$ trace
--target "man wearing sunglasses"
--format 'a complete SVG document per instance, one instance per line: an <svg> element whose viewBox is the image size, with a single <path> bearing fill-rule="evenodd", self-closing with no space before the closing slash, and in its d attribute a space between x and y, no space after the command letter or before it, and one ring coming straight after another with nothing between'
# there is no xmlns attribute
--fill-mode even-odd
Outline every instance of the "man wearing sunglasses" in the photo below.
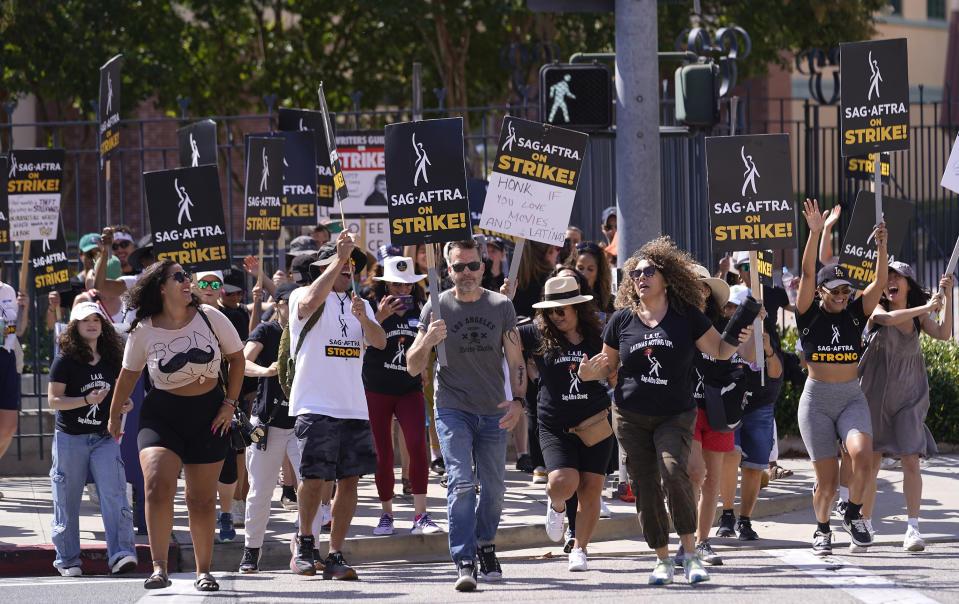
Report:
<svg viewBox="0 0 959 604"><path fill-rule="evenodd" d="M477 243L471 239L448 244L447 257L453 288L431 297L420 315L418 334L407 354L407 371L416 376L426 368L431 349L444 342L446 363L437 368L435 399L435 421L448 478L447 492L450 553L458 573L455 588L461 591L470 591L476 588L476 556L483 578L496 581L503 577L495 551L494 541L502 510L505 491L506 433L514 427L523 413L527 375L513 305L507 297L480 287L484 269ZM504 402L504 355L508 365L512 399ZM442 320L434 320L433 306L438 301L442 310ZM478 502L474 482L477 478L480 486Z"/></svg>
<svg viewBox="0 0 959 604"><path fill-rule="evenodd" d="M130 264L130 255L136 248L131 228L125 225L116 225L111 227L113 232L113 240L111 246L112 253L120 262L121 271L123 275L133 275L139 271Z"/></svg>

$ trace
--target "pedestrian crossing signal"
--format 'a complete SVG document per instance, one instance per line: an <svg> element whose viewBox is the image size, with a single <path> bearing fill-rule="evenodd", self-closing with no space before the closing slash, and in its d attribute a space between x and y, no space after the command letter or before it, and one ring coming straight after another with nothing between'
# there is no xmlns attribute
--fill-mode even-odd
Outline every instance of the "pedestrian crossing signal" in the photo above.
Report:
<svg viewBox="0 0 959 604"><path fill-rule="evenodd" d="M600 130L609 128L612 123L612 80L609 68L602 64L565 64L554 63L541 66L539 77L539 104L540 118L542 122L575 129L588 130Z"/></svg>

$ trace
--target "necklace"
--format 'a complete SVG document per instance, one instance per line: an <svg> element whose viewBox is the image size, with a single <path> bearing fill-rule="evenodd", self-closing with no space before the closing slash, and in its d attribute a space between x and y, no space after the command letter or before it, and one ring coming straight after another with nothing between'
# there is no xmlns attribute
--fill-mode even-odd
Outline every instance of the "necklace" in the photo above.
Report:
<svg viewBox="0 0 959 604"><path fill-rule="evenodd" d="M345 314L345 310L344 308L345 302L349 297L349 291L347 291L343 297L340 297L339 293L335 292L334 293L337 297L339 301L341 310L341 314Z"/></svg>

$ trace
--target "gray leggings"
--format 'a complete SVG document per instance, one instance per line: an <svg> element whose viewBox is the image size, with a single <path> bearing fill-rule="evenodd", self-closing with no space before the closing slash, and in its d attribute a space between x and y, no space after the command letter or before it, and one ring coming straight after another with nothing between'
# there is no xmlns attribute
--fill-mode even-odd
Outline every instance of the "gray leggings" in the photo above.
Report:
<svg viewBox="0 0 959 604"><path fill-rule="evenodd" d="M809 378L806 382L798 405L798 417L801 436L811 460L816 461L839 456L839 440L845 441L852 435L859 433L872 434L870 412L868 403L857 380L841 383L831 383L819 381Z"/></svg>

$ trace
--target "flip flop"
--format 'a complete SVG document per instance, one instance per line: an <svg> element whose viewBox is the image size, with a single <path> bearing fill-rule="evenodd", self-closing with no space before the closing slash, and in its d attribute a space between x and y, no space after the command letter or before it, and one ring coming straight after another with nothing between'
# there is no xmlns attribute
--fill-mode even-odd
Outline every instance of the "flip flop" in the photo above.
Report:
<svg viewBox="0 0 959 604"><path fill-rule="evenodd" d="M149 578L144 581L144 589L157 589L166 588L172 585L172 582L166 572L162 570L155 570Z"/></svg>
<svg viewBox="0 0 959 604"><path fill-rule="evenodd" d="M200 573L194 583L195 590L203 592L213 592L219 590L219 585L211 573Z"/></svg>

